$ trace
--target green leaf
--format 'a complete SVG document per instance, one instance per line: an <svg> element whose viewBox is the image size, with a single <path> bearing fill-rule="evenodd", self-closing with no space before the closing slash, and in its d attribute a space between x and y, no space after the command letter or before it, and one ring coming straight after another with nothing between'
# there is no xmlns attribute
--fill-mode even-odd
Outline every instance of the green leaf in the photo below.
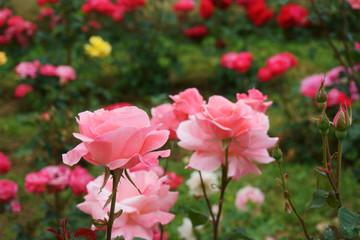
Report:
<svg viewBox="0 0 360 240"><path fill-rule="evenodd" d="M205 214L194 209L190 208L188 211L188 215L192 223L193 227L194 227L205 224L208 220L208 216Z"/></svg>
<svg viewBox="0 0 360 240"><path fill-rule="evenodd" d="M321 208L327 205L327 197L328 195L326 191L322 190L317 190L313 193L313 197L311 202L308 206L306 210L307 211L311 209L317 208Z"/></svg>
<svg viewBox="0 0 360 240"><path fill-rule="evenodd" d="M337 201L336 195L334 190L330 190L327 198L327 203L330 207L334 208L338 208L339 204L338 199Z"/></svg>
<svg viewBox="0 0 360 240"><path fill-rule="evenodd" d="M328 178L325 172L322 171L318 169L314 169L314 174L316 178L317 185L317 189L321 189L327 191L331 190L332 188Z"/></svg>
<svg viewBox="0 0 360 240"><path fill-rule="evenodd" d="M359 234L360 224L360 215L353 212L344 206L343 206L339 209L338 214L338 216L343 234L344 238L350 239L355 237Z"/></svg>
<svg viewBox="0 0 360 240"><path fill-rule="evenodd" d="M322 240L335 240L339 239L338 236L338 231L335 226L331 226L327 228L326 228L321 239Z"/></svg>
<svg viewBox="0 0 360 240"><path fill-rule="evenodd" d="M238 239L249 240L253 240L253 238L250 238L246 233L245 229L242 227L238 227L234 229L229 235L226 239L229 240Z"/></svg>

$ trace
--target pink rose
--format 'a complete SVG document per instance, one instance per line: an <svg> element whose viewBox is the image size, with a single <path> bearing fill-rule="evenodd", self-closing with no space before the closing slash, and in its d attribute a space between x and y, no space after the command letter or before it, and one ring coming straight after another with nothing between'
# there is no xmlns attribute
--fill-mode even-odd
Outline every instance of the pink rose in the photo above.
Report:
<svg viewBox="0 0 360 240"><path fill-rule="evenodd" d="M26 175L25 180L25 192L28 193L34 192L34 193L38 194L46 192L46 187L49 180L50 180L48 175L46 172L42 171L40 172L33 172Z"/></svg>
<svg viewBox="0 0 360 240"><path fill-rule="evenodd" d="M256 203L263 203L264 201L264 196L260 189L248 186L246 186L238 191L236 195L235 205L237 209L244 211L248 208L246 208L246 203L250 201Z"/></svg>
<svg viewBox="0 0 360 240"><path fill-rule="evenodd" d="M80 113L77 121L79 125L80 133L74 133L75 137L83 142L63 156L63 162L71 166L75 164L83 157L87 161L95 165L107 165L111 170L120 168L125 169L130 168L141 162L147 165L158 165L158 156L166 157L170 155L170 150L154 151L164 145L168 139L169 131L165 130L158 130L159 126L151 125L148 115L142 110L133 106L115 109L110 111L102 109L98 110L93 113L88 111Z"/></svg>
<svg viewBox="0 0 360 240"><path fill-rule="evenodd" d="M235 60L238 56L238 53L232 52L228 52L230 53L223 54L220 59L220 65L224 67L229 69L233 69L234 68L234 64L233 64Z"/></svg>
<svg viewBox="0 0 360 240"><path fill-rule="evenodd" d="M38 68L40 67L40 62L36 60L32 62L23 62L19 64L15 67L15 71L18 76L22 78L29 77L33 79L35 79L37 75Z"/></svg>
<svg viewBox="0 0 360 240"><path fill-rule="evenodd" d="M12 201L10 202L11 212L14 213L19 213L21 210L21 206L19 202L17 201Z"/></svg>
<svg viewBox="0 0 360 240"><path fill-rule="evenodd" d="M39 172L41 172L49 177L49 181L47 182L48 188L48 192L51 193L62 191L64 190L69 183L69 179L71 170L68 167L60 165L55 165L57 166L49 166L44 168Z"/></svg>
<svg viewBox="0 0 360 240"><path fill-rule="evenodd" d="M130 172L141 171L151 171L155 173L160 177L164 175L164 169L159 165L150 166L146 165L141 162L139 163L133 167L129 169Z"/></svg>
<svg viewBox="0 0 360 240"><path fill-rule="evenodd" d="M359 42L355 42L354 45L355 50L358 50L359 52L360 48L360 43Z"/></svg>
<svg viewBox="0 0 360 240"><path fill-rule="evenodd" d="M249 173L260 174L260 170L251 162L268 163L274 161L269 155L267 149L275 145L277 138L270 138L267 134L269 127L269 121L267 116L261 112L255 111L240 98L235 104L221 96L212 96L205 107L205 111L190 117L190 120L182 122L178 127L177 134L180 140L179 146L186 149L196 151L191 157L187 168L191 168L203 171L214 171L225 163L225 152L222 147L222 140L231 139L229 143L228 176L236 180Z"/></svg>
<svg viewBox="0 0 360 240"><path fill-rule="evenodd" d="M103 108L105 110L114 110L114 109L123 107L128 106L129 106L133 105L127 102L121 102L119 103L115 103Z"/></svg>
<svg viewBox="0 0 360 240"><path fill-rule="evenodd" d="M166 172L167 180L166 179L165 183L170 185L170 189L174 190L178 190L176 189L181 185L184 180L184 177L179 176L174 172L168 172L167 174Z"/></svg>
<svg viewBox="0 0 360 240"><path fill-rule="evenodd" d="M40 71L39 71L41 75L48 76L57 76L56 69L58 69L54 66L50 64L45 64L47 65L44 65L40 67Z"/></svg>
<svg viewBox="0 0 360 240"><path fill-rule="evenodd" d="M6 179L2 179L4 180L0 180L0 201L6 204L6 203L10 202L10 200L17 198L18 185L14 182Z"/></svg>
<svg viewBox="0 0 360 240"><path fill-rule="evenodd" d="M72 81L76 79L76 73L74 69L70 66L69 66L62 65L57 67L55 72L58 77L60 78L60 82L61 84L65 84L70 80Z"/></svg>
<svg viewBox="0 0 360 240"><path fill-rule="evenodd" d="M233 66L235 70L241 73L246 73L250 66L251 66L253 58L252 54L248 52L240 52L234 60L233 62Z"/></svg>
<svg viewBox="0 0 360 240"><path fill-rule="evenodd" d="M8 159L8 157L4 154L1 152L0 153L0 174L3 174L8 172L12 164Z"/></svg>
<svg viewBox="0 0 360 240"><path fill-rule="evenodd" d="M193 0L179 0L178 2L174 3L173 8L174 11L177 12L181 11L183 12L190 11L194 9L195 4Z"/></svg>
<svg viewBox="0 0 360 240"><path fill-rule="evenodd" d="M268 107L272 105L272 101L267 102L263 102L268 98L266 94L265 97L259 90L252 88L254 89L252 89L248 91L248 95L244 93L240 94L238 93L236 96L237 100L241 100L252 108L253 110L265 113Z"/></svg>
<svg viewBox="0 0 360 240"><path fill-rule="evenodd" d="M337 105L342 105L351 106L352 102L351 98L344 93L335 88L332 88L328 93L328 97L327 104L329 107Z"/></svg>
<svg viewBox="0 0 360 240"><path fill-rule="evenodd" d="M274 75L280 75L284 73L292 67L296 65L297 65L297 61L295 57L291 54L287 53L279 53L271 57L266 60L266 64Z"/></svg>
<svg viewBox="0 0 360 240"><path fill-rule="evenodd" d="M177 95L169 95L169 96L174 102L173 106L174 108L174 112L179 121L182 121L188 119L188 116L203 111L203 106L205 102L199 92L196 88L189 88L182 92L181 92Z"/></svg>
<svg viewBox="0 0 360 240"><path fill-rule="evenodd" d="M14 92L14 96L17 98L22 98L24 97L29 93L33 91L33 87L31 85L27 84L19 84L21 85L17 86Z"/></svg>
<svg viewBox="0 0 360 240"><path fill-rule="evenodd" d="M274 75L269 67L261 67L258 72L257 75L261 83L262 82L266 82L272 80L274 77Z"/></svg>
<svg viewBox="0 0 360 240"><path fill-rule="evenodd" d="M172 104L166 103L151 109L151 113L152 117L150 121L152 125L157 125L161 124L162 125L158 128L168 130L170 131L169 139L177 139L176 132L176 130L180 122L177 118L174 112L174 108L173 108Z"/></svg>
<svg viewBox="0 0 360 240"><path fill-rule="evenodd" d="M119 189L116 200L115 211L124 210L120 217L115 219L111 237L114 238L121 236L126 240L130 240L136 237L148 240L152 240L154 233L158 232L157 227L158 223L167 224L175 217L169 211L174 204L178 196L178 192L169 192L169 185L164 184L164 178L159 178L154 172L138 171L129 174L135 185L141 190L141 195L127 178L121 179L118 188ZM112 179L107 182L103 190L99 192L101 186L103 182L103 176L100 176L87 185L88 194L85 197L85 202L78 204L77 207L82 211L91 215L93 219L108 219L107 211L110 212L110 203L104 208L105 203L112 191Z"/></svg>
<svg viewBox="0 0 360 240"><path fill-rule="evenodd" d="M322 81L324 78L325 74L321 73L320 74L316 74L309 76L305 78L301 81L300 91L302 95L313 98L315 98L317 90L318 90L320 86ZM327 85L326 83L325 86Z"/></svg>
<svg viewBox="0 0 360 240"><path fill-rule="evenodd" d="M71 188L73 193L78 196L82 196L82 194L87 194L87 191L86 186L90 181L94 180L94 177L90 175L86 169L79 166L76 166L72 172L71 172L69 180L69 185Z"/></svg>
<svg viewBox="0 0 360 240"><path fill-rule="evenodd" d="M350 4L353 9L360 9L360 0L347 0L349 4Z"/></svg>

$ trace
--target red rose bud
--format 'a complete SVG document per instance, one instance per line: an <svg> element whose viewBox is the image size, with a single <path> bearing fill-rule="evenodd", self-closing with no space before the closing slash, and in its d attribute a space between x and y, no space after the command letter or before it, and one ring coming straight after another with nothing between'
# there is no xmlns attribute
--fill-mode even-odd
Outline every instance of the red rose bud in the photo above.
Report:
<svg viewBox="0 0 360 240"><path fill-rule="evenodd" d="M333 121L333 124L335 128L335 133L338 140L342 140L346 137L347 131L347 129L351 126L352 122L352 113L350 109L350 115L349 115L347 107L346 110L342 104L340 107L340 108Z"/></svg>

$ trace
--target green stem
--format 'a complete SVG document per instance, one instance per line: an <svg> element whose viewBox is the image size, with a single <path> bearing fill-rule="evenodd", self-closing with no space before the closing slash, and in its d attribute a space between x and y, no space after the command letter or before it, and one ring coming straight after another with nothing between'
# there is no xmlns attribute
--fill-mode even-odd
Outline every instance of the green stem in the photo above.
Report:
<svg viewBox="0 0 360 240"><path fill-rule="evenodd" d="M214 227L215 223L216 220L211 207L210 201L206 192L205 184L204 184L202 176L201 171L197 171L199 172L200 182L201 180L201 185L204 197L208 207L212 222L212 223Z"/></svg>
<svg viewBox="0 0 360 240"><path fill-rule="evenodd" d="M116 202L117 188L119 181L120 178L116 177L116 175L114 171L112 169L111 173L113 180L112 192L111 197L111 205L107 227L107 235L106 240L111 240L111 236L112 228L114 220L114 216L115 206Z"/></svg>
<svg viewBox="0 0 360 240"><path fill-rule="evenodd" d="M326 135L322 135L322 139L323 151L323 160L324 168L327 169L328 169L327 156L327 150L326 139Z"/></svg>
<svg viewBox="0 0 360 240"><path fill-rule="evenodd" d="M340 184L341 172L342 156L342 140L338 140L338 146L337 163L336 180L336 182L339 195L340 193Z"/></svg>

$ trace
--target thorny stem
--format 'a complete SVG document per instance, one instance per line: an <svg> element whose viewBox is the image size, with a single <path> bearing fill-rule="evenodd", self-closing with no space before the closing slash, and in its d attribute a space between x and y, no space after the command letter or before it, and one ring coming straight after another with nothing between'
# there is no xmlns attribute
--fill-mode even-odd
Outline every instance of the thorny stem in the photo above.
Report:
<svg viewBox="0 0 360 240"><path fill-rule="evenodd" d="M342 140L339 140L338 143L338 147L337 160L337 164L336 179L336 183L339 195L340 193L340 182L341 172L342 156Z"/></svg>
<svg viewBox="0 0 360 240"><path fill-rule="evenodd" d="M215 217L213 213L209 199L207 193L206 194L205 184L204 184L202 176L201 171L198 171L199 173L201 184L202 189L204 196L206 202L209 210L212 221L213 226L215 223Z"/></svg>
<svg viewBox="0 0 360 240"><path fill-rule="evenodd" d="M115 204L116 202L117 188L120 178L117 177L114 171L115 170L111 170L111 174L113 179L112 193L111 198L111 205L107 227L107 235L106 240L111 240L111 236L112 228L114 220Z"/></svg>
<svg viewBox="0 0 360 240"><path fill-rule="evenodd" d="M305 235L308 240L312 240L311 239L307 231L304 220L298 213L290 198L287 200L290 205L293 212L294 212L298 219L303 229ZM286 184L285 183L283 171L282 166L279 162L278 166L279 166L281 181L282 186L284 191L287 190Z"/></svg>
<svg viewBox="0 0 360 240"><path fill-rule="evenodd" d="M225 165L222 165L222 172L221 191L219 201L218 213L217 214L214 225L214 240L218 240L218 231L220 220L222 209L223 204L224 200L225 190L227 186L231 180L231 178L228 178L227 173L228 175L228 151L229 153L228 145L225 150Z"/></svg>

